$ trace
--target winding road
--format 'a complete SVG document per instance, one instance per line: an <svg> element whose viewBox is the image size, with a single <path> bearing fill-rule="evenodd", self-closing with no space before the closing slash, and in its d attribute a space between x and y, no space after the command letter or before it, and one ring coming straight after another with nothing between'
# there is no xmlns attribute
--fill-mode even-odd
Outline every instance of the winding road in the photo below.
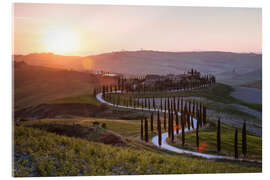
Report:
<svg viewBox="0 0 270 180"><path fill-rule="evenodd" d="M261 161L240 158L236 159L234 157L230 156L224 156L220 155L208 154L197 152L186 150L176 147L169 145L166 141L166 140L168 137L168 132L166 132L162 134L162 141L161 146L159 146L158 141L158 135L153 137L152 139L152 143L157 146L164 149L174 152L179 153L183 153L192 155L205 158L208 159L216 159L235 160L240 161L257 162L261 163ZM98 100L102 103L112 106L120 108L132 109L137 110L154 111L158 111L157 109L147 108L143 108L131 107L119 105L115 105L106 101L102 98L102 93L98 93L96 96L97 100ZM197 120L194 118L193 117L194 124L194 128L196 128L197 122L196 124ZM185 128L185 132L187 132L189 128ZM165 110L158 110L161 112L165 112ZM122 91L116 91L116 93L120 93ZM182 131L183 130L179 130L179 135ZM179 113L178 111L178 115L181 115L180 111ZM176 134L176 131L174 131L174 134Z"/></svg>

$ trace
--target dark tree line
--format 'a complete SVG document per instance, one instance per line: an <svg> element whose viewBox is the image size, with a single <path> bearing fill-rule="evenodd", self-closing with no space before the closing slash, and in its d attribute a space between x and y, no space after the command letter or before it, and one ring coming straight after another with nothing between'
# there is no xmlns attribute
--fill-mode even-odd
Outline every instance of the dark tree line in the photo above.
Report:
<svg viewBox="0 0 270 180"><path fill-rule="evenodd" d="M117 79L117 83L116 84L104 85L101 86L93 89L93 94L94 96L98 93L102 92L103 94L108 93L112 93L118 91L122 93L137 94L145 94L149 92L151 93L156 92L166 91L185 90L189 90L200 87L206 87L210 85L215 84L216 82L215 76L207 74L202 76L200 73L195 70L192 69L185 77L178 79L172 80L174 79L167 79L163 77L154 80L155 84L149 84L145 83L147 82L146 76L139 76L135 78L118 77Z"/></svg>

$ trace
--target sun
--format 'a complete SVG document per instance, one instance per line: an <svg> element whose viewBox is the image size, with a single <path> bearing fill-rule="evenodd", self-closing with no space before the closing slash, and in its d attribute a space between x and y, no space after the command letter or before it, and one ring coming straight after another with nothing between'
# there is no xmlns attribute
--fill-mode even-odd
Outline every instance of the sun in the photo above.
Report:
<svg viewBox="0 0 270 180"><path fill-rule="evenodd" d="M43 40L43 44L45 49L45 51L56 53L65 54L76 51L79 45L79 37L77 33L71 29L67 28L52 28L54 29L50 29L45 32Z"/></svg>

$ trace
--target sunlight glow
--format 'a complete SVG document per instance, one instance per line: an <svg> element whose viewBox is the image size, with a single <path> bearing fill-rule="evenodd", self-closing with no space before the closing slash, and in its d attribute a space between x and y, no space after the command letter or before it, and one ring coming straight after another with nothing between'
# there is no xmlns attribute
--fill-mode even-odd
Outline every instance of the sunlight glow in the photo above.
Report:
<svg viewBox="0 0 270 180"><path fill-rule="evenodd" d="M69 53L76 50L78 48L79 44L79 38L78 34L70 29L66 28L52 28L54 29L49 29L49 30L45 32L43 40L44 49L49 52L64 54Z"/></svg>
<svg viewBox="0 0 270 180"><path fill-rule="evenodd" d="M83 67L88 70L92 69L93 65L93 63L92 59L88 57L89 58L85 58L83 61Z"/></svg>

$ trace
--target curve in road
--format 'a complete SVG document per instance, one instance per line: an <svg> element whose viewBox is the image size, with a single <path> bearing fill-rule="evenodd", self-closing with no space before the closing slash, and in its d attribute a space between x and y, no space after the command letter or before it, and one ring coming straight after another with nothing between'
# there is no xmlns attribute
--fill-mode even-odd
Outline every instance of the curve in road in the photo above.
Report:
<svg viewBox="0 0 270 180"><path fill-rule="evenodd" d="M253 162L257 162L261 163L261 161L246 159L241 158L235 159L234 157L230 156L226 156L209 154L197 152L186 150L170 145L166 142L166 140L168 137L168 133L166 132L162 134L162 144L163 145L159 146L158 141L158 136L154 136L152 139L152 143L157 146L163 149L178 153L183 153L192 155L209 159L218 159L233 160L244 161ZM98 100L102 103L112 106L120 108L133 109L137 110L154 111L158 111L157 109L147 108L143 108L131 107L119 105L115 105L106 101L102 98L102 93L98 93L96 96L97 100ZM195 118L193 118L194 122L194 129L196 129L197 121ZM189 131L188 128L185 128L185 132ZM165 110L158 110L161 112L165 112ZM183 130L179 130L179 135L182 131ZM180 111L179 113L178 111L178 115L181 115ZM118 93L120 93L120 91L115 92ZM176 131L174 131L174 134L176 134Z"/></svg>

